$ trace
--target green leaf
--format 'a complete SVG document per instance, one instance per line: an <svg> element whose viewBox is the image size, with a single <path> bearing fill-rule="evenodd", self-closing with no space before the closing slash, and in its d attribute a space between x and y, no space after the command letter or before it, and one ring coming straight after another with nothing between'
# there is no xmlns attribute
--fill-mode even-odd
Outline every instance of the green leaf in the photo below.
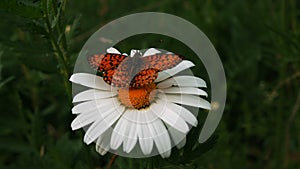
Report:
<svg viewBox="0 0 300 169"><path fill-rule="evenodd" d="M60 43L63 38L65 34L63 31L59 36L57 40L57 44L61 44Z"/></svg>
<svg viewBox="0 0 300 169"><path fill-rule="evenodd" d="M72 163L80 160L82 159L76 159L75 161L76 156L79 154L82 147L82 144L80 140L74 140L70 139L70 137L68 133L67 133L61 137L55 144L50 146L49 149L48 155L56 166L52 168L75 168L73 167L72 167Z"/></svg>
<svg viewBox="0 0 300 169"><path fill-rule="evenodd" d="M18 26L23 30L31 33L34 35L40 35L47 36L48 34L44 26L44 22L41 20L32 20L22 23L21 22Z"/></svg>
<svg viewBox="0 0 300 169"><path fill-rule="evenodd" d="M60 4L57 9L56 14L53 18L53 20L51 22L51 27L52 29L56 26L59 21L61 16L61 13L62 9Z"/></svg>
<svg viewBox="0 0 300 169"><path fill-rule="evenodd" d="M51 27L52 29L55 28L55 27L57 24L59 20L60 15L59 17L60 12L58 13L57 13L56 17L55 15L52 21L51 22Z"/></svg>
<svg viewBox="0 0 300 169"><path fill-rule="evenodd" d="M6 84L15 78L12 76L0 82L0 89Z"/></svg>
<svg viewBox="0 0 300 169"><path fill-rule="evenodd" d="M67 30L66 35L67 35L67 39L69 40L73 37L76 36L80 23L80 20L82 15L77 15L70 26L67 28L70 30Z"/></svg>
<svg viewBox="0 0 300 169"><path fill-rule="evenodd" d="M16 42L8 41L4 42L4 45L11 48L11 49L14 53L16 59L17 58L20 62L21 63L26 65L30 68L39 70L50 73L57 72L56 67L56 62L53 55L50 44L44 39L40 38L39 41L20 41ZM6 54L4 57L10 56L6 53L4 54Z"/></svg>
<svg viewBox="0 0 300 169"><path fill-rule="evenodd" d="M31 123L31 132L29 136L29 138L34 147L37 148L38 151L41 146L42 146L45 138L45 126L43 125L44 121L44 120L42 116L39 112L37 112L32 116Z"/></svg>
<svg viewBox="0 0 300 169"><path fill-rule="evenodd" d="M2 62L1 58L2 60L2 56L4 52L2 51L0 51L0 89L6 84L15 78L12 76L9 77L3 80L2 79L2 70L3 66L1 60Z"/></svg>
<svg viewBox="0 0 300 169"><path fill-rule="evenodd" d="M29 18L41 18L43 15L38 3L35 3L22 0L1 0L0 3L0 9L17 15L22 17Z"/></svg>

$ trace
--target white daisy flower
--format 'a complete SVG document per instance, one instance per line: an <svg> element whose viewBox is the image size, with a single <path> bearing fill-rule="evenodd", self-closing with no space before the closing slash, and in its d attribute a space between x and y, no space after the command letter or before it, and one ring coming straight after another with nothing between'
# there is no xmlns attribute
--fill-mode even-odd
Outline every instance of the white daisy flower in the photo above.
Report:
<svg viewBox="0 0 300 169"><path fill-rule="evenodd" d="M74 96L73 102L77 104L72 108L72 113L77 115L70 126L75 130L87 126L87 130L84 137L84 143L89 144L96 140L96 149L102 156L109 151L121 155L135 157L143 157L155 155L158 153L164 158L169 157L171 152L172 146L176 145L179 148L185 145L185 137L192 126L197 126L197 119L193 113L182 105L205 109L210 109L210 103L199 96L207 96L207 93L200 88L206 87L205 81L195 76L174 75L195 65L191 61L184 60L173 68L160 72L155 82L146 87L131 89L125 89L113 87L109 85L100 77L92 74L84 73L76 73L71 76L70 81L77 84L90 88ZM142 56L148 56L161 52L153 48L146 51ZM114 53L121 54L116 48L109 48L106 53ZM133 56L139 50L132 50L129 56Z"/></svg>

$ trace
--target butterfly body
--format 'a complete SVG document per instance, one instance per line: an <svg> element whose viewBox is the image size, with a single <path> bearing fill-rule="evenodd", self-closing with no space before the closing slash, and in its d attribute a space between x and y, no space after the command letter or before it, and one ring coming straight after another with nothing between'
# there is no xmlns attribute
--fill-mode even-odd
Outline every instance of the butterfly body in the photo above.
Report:
<svg viewBox="0 0 300 169"><path fill-rule="evenodd" d="M138 88L147 85L151 84L157 77L159 72L164 70L169 69L175 66L182 61L182 57L178 55L172 54L157 54L144 57L137 51L133 57L129 57L125 55L108 53L106 54L99 54L101 55L96 54L89 57L88 60L91 66L95 68L99 71L103 73L103 77L104 81L112 86L117 87L125 88L130 87Z"/></svg>

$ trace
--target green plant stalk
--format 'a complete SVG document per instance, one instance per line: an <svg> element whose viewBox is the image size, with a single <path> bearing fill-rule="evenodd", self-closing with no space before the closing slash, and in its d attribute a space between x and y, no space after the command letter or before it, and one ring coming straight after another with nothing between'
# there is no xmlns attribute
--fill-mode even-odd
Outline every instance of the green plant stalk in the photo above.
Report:
<svg viewBox="0 0 300 169"><path fill-rule="evenodd" d="M67 49L67 42L65 34L62 30L61 25L61 18L60 20L61 15L60 14L57 22L57 26L55 26L58 34L60 36L62 32L63 34L59 43L59 47L60 45L63 53L66 51L63 49ZM58 5L54 2L56 1L52 1L52 5L55 13L57 15L59 11L56 9L56 5ZM63 11L66 4L66 1L62 1L61 3L60 12L61 13L62 9ZM64 59L67 60L67 58L64 54Z"/></svg>
<svg viewBox="0 0 300 169"><path fill-rule="evenodd" d="M55 37L51 27L50 20L47 8L47 2L44 7L45 12L46 16L45 15L46 26L46 30L48 33L49 38L52 46L55 52L54 54L57 61L59 65L60 74L63 76L64 84L67 94L69 100L71 101L71 87L69 81L69 75L67 63L67 58L64 53L63 51L64 51L58 43L58 41ZM62 29L57 29L57 31L60 31ZM62 32L58 32L59 36ZM58 25L54 26L57 27L57 26Z"/></svg>
<svg viewBox="0 0 300 169"><path fill-rule="evenodd" d="M69 101L70 99L71 101L71 87L69 81L69 73L67 67L66 61L62 58L64 57L63 53L58 45L59 44L56 44L54 40L52 39L54 38L50 38L51 42L51 43L53 47L57 52L55 52L56 59L59 63L60 64L59 68L60 72L63 77L64 81L64 85L66 89Z"/></svg>

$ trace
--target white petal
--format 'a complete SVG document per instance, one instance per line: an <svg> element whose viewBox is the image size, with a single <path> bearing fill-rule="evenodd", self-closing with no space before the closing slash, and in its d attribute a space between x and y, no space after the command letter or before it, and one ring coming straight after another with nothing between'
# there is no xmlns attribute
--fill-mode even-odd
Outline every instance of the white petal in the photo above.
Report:
<svg viewBox="0 0 300 169"><path fill-rule="evenodd" d="M185 121L176 113L166 105L167 106L164 106L163 101L158 101L157 103L153 103L151 106L151 111L152 109L154 114L155 114L164 121L164 122L173 127L179 131L186 134L189 130L189 128Z"/></svg>
<svg viewBox="0 0 300 169"><path fill-rule="evenodd" d="M105 98L107 99L102 99L89 101L78 104L72 108L72 113L75 114L86 113L91 111L104 110L108 108L106 107L114 107L115 105L119 105L120 103L118 99L119 98Z"/></svg>
<svg viewBox="0 0 300 169"><path fill-rule="evenodd" d="M138 50L132 49L130 52L130 57L133 57L136 53L137 52L141 52Z"/></svg>
<svg viewBox="0 0 300 169"><path fill-rule="evenodd" d="M138 115L138 120L140 123L138 124L138 128L141 128L138 131L138 133L139 141L142 152L146 155L150 154L152 152L153 144L153 140L148 126L146 117L146 113L153 113L149 111L150 112L140 112Z"/></svg>
<svg viewBox="0 0 300 169"><path fill-rule="evenodd" d="M183 60L183 61L173 68L165 70L165 71L159 73L157 79L156 78L155 82L159 82L164 80L175 75L176 74L182 71L191 67L195 66L191 61Z"/></svg>
<svg viewBox="0 0 300 169"><path fill-rule="evenodd" d="M153 55L159 53L160 53L162 52L154 48L149 48L143 55L143 57Z"/></svg>
<svg viewBox="0 0 300 169"><path fill-rule="evenodd" d="M117 93L116 91L106 91L100 90L91 89L81 92L74 96L73 101L73 103L78 102L93 100L99 99L112 97L118 94Z"/></svg>
<svg viewBox="0 0 300 169"><path fill-rule="evenodd" d="M98 137L96 144L96 151L102 155L105 155L108 151L110 148L110 144L111 132L112 134L111 130L107 130L107 131L103 133L103 134Z"/></svg>
<svg viewBox="0 0 300 169"><path fill-rule="evenodd" d="M164 100L167 101L171 102L176 103L182 104L190 106L197 107L210 110L211 108L210 103L207 101L199 97L190 95L164 95L164 96L159 94L158 97L159 97Z"/></svg>
<svg viewBox="0 0 300 169"><path fill-rule="evenodd" d="M121 54L127 56L129 55L126 53Z"/></svg>
<svg viewBox="0 0 300 169"><path fill-rule="evenodd" d="M170 135L172 138L173 143L177 146L178 149L183 147L185 145L186 141L185 136L186 138L186 134L185 134L181 132L180 132L172 127L171 127L169 128L168 129L168 130L170 134Z"/></svg>
<svg viewBox="0 0 300 169"><path fill-rule="evenodd" d="M166 88L170 87L174 85L174 86L185 87L206 87L206 82L200 78L193 76L177 76L166 80L159 83L158 83L157 87L160 88Z"/></svg>
<svg viewBox="0 0 300 169"><path fill-rule="evenodd" d="M185 146L186 142L186 137L185 137L175 146L179 149L180 149Z"/></svg>
<svg viewBox="0 0 300 169"><path fill-rule="evenodd" d="M160 119L157 119L151 123L148 124L149 129L153 139L159 152L163 158L168 157L170 156L171 144L170 136L169 135L166 129L166 128L163 123ZM147 115L151 115L149 112Z"/></svg>
<svg viewBox="0 0 300 169"><path fill-rule="evenodd" d="M165 152L160 154L162 158L168 158L169 157L171 153L171 149Z"/></svg>
<svg viewBox="0 0 300 169"><path fill-rule="evenodd" d="M75 114L79 114L85 112L89 112L96 109L95 106L96 108L96 102L94 101L87 101L89 102L85 102L75 105L72 109L72 113Z"/></svg>
<svg viewBox="0 0 300 169"><path fill-rule="evenodd" d="M105 132L108 128L112 126L115 122L121 115L125 109L126 108L122 106L118 106L115 110L117 110L108 114L104 119L100 119L96 121L90 126L85 134L84 138L84 142L88 144L89 144L95 140L98 137Z"/></svg>
<svg viewBox="0 0 300 169"><path fill-rule="evenodd" d="M124 136L125 136L128 124L128 122L124 116L121 116L113 130L111 138L111 140L110 144L111 148L115 150L119 148L123 141L124 140ZM130 110L126 110L124 114L129 111Z"/></svg>
<svg viewBox="0 0 300 169"><path fill-rule="evenodd" d="M77 130L75 129L81 128L91 123L92 122L103 119L107 116L112 112L116 111L116 108L118 108L121 106L114 106L110 104L106 104L101 107L100 106L98 107L94 110L88 112L82 113L76 117L73 121L71 125L72 129L73 130Z"/></svg>
<svg viewBox="0 0 300 169"><path fill-rule="evenodd" d="M75 130L83 127L93 122L99 118L99 113L96 111L92 111L90 112L78 115L72 122L71 125L72 130Z"/></svg>
<svg viewBox="0 0 300 169"><path fill-rule="evenodd" d="M113 88L105 82L104 81L101 77L92 74L84 73L75 73L77 74L73 74L70 78L70 81L74 83L80 84L87 87L103 90L109 90L109 91Z"/></svg>
<svg viewBox="0 0 300 169"><path fill-rule="evenodd" d="M190 94L195 95L206 96L207 98L207 93L205 91L198 88L192 87L171 87L169 88L162 89L160 90L164 93L183 94Z"/></svg>
<svg viewBox="0 0 300 169"><path fill-rule="evenodd" d="M107 49L106 51L107 53L118 54L122 54L115 48L111 47Z"/></svg>
<svg viewBox="0 0 300 169"><path fill-rule="evenodd" d="M169 102L168 103L167 101L166 106L171 109L181 117L188 123L192 125L193 126L197 126L198 122L196 117L187 109L179 105Z"/></svg>
<svg viewBox="0 0 300 169"><path fill-rule="evenodd" d="M127 130L123 144L123 148L124 152L129 153L133 149L137 142L137 135L139 128L137 128L137 113L139 113L135 110L133 110L129 115L128 113L126 120L130 121L129 122L127 128Z"/></svg>

